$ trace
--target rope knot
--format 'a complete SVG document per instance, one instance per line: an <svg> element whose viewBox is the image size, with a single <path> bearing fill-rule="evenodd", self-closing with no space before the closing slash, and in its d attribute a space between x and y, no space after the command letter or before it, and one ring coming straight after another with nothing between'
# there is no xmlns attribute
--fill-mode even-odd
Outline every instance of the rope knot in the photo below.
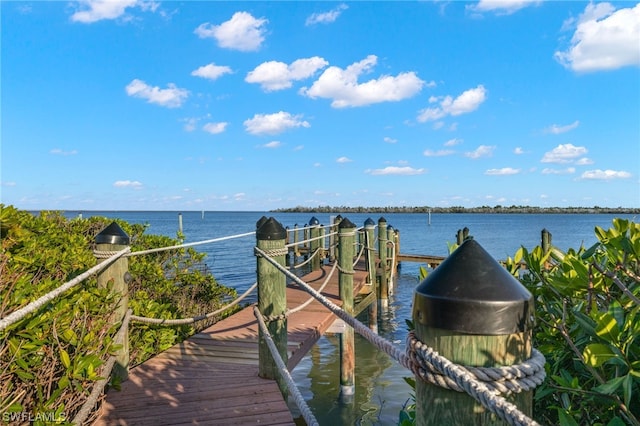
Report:
<svg viewBox="0 0 640 426"><path fill-rule="evenodd" d="M448 372L451 366L462 368L473 380L481 382L495 394L509 395L515 393L532 390L543 382L546 376L544 368L545 358L538 350L532 348L532 356L524 362L516 365L496 367L481 367L459 366L449 361L434 350L416 338L415 334L412 330L407 337L407 355L411 361L411 370L424 381L446 389L450 389L460 392L470 392L466 388L460 385Z"/></svg>

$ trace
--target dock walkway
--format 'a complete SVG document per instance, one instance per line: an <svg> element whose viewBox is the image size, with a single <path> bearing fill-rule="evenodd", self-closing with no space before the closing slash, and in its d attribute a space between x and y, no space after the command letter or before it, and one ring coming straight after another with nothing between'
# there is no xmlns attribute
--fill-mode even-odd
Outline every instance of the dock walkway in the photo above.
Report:
<svg viewBox="0 0 640 426"><path fill-rule="evenodd" d="M258 377L258 325L252 305L198 333L130 370L128 380L122 383L121 390L108 392L95 425L196 425L295 425L292 415L275 382ZM316 300L303 309L288 316L287 322L288 336L288 368L290 372L337 318ZM287 308L293 308L305 302L311 296L294 284L287 287ZM317 289L324 283L331 266L325 264L321 269L304 276L303 280ZM337 270L321 294L340 306ZM367 293L366 272L363 266L356 266L354 278L354 294Z"/></svg>

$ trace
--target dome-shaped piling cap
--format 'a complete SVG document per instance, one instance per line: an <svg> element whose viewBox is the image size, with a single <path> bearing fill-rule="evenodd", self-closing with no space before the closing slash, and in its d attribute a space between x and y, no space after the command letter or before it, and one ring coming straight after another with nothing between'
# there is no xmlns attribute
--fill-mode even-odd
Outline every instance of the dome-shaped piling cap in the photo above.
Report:
<svg viewBox="0 0 640 426"><path fill-rule="evenodd" d="M368 219L364 222L364 226L367 227L374 227L375 225L375 223L373 219L369 218L366 218Z"/></svg>
<svg viewBox="0 0 640 426"><path fill-rule="evenodd" d="M474 239L468 239L457 249L424 280L417 286L414 294L413 319L426 326L468 334L493 335L504 335L527 331L532 325L534 312L533 297L529 291L490 255Z"/></svg>
<svg viewBox="0 0 640 426"><path fill-rule="evenodd" d="M282 240L286 239L286 230L275 218L271 217L261 223L263 224L257 229L256 234L257 239L262 240Z"/></svg>
<svg viewBox="0 0 640 426"><path fill-rule="evenodd" d="M356 228L356 225L347 218L343 218L339 224L338 228L341 230L344 229L349 229Z"/></svg>
<svg viewBox="0 0 640 426"><path fill-rule="evenodd" d="M128 235L124 232L118 224L114 221L108 226L98 234L96 235L95 239L95 243L100 244L125 245L130 245L130 239Z"/></svg>
<svg viewBox="0 0 640 426"><path fill-rule="evenodd" d="M309 224L311 226L316 226L320 224L319 220L314 216L310 219Z"/></svg>
<svg viewBox="0 0 640 426"><path fill-rule="evenodd" d="M256 230L260 228L268 219L267 217L263 215L256 223Z"/></svg>

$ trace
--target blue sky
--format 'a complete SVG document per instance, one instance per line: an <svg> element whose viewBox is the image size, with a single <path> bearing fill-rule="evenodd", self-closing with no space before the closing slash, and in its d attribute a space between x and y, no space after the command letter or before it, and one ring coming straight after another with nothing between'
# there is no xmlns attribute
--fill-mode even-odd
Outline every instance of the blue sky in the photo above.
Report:
<svg viewBox="0 0 640 426"><path fill-rule="evenodd" d="M100 210L263 210L299 206L492 206L499 205L640 207L640 2L556 2L519 0L391 2L180 2L86 0L77 2L1 2L1 101L2 139L1 202L25 209Z"/></svg>

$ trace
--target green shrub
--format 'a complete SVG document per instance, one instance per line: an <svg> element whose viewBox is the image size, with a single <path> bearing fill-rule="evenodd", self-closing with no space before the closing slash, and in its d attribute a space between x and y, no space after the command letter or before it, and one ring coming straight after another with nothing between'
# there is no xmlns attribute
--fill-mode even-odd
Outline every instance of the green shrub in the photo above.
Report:
<svg viewBox="0 0 640 426"><path fill-rule="evenodd" d="M101 368L115 348L112 339L120 325L109 322L118 297L106 288L98 288L94 276L1 332L0 334L0 421L28 420L36 424L70 421L84 402L95 381L100 379ZM4 317L94 266L97 262L92 252L95 236L112 222L108 218L67 219L59 212L43 212L38 216L0 204L0 231L2 250L0 261L0 317ZM200 315L218 309L230 298L235 298L235 290L219 285L212 276L199 270L205 255L189 248L129 258L130 284L130 306L136 315L167 319ZM129 337L131 365L135 365L191 335L196 330L191 326L172 327L131 324ZM131 224L118 220L120 227L130 236L132 251L175 245L179 241L167 237L144 234L146 225Z"/></svg>
<svg viewBox="0 0 640 426"><path fill-rule="evenodd" d="M521 248L507 266L535 296L537 324L534 330L534 345L546 356L548 379L536 390L534 411L535 417L543 424L578 425L597 425L640 424L640 251L640 224L616 218L611 229L594 228L599 242L588 249L570 250L565 254L553 248L545 254L539 246L530 251ZM520 273L518 266L521 260L529 267Z"/></svg>

